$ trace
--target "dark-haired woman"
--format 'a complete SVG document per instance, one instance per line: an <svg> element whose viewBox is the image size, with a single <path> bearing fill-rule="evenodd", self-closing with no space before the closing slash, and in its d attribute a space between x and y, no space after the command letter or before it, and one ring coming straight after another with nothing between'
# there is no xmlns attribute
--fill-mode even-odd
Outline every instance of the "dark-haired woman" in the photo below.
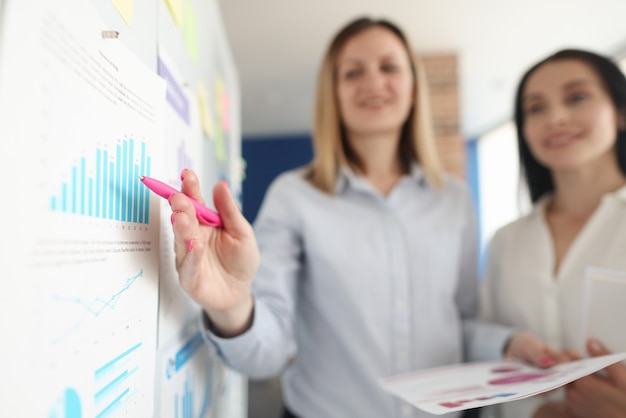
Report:
<svg viewBox="0 0 626 418"><path fill-rule="evenodd" d="M579 349L585 272L588 265L626 271L626 79L618 67L609 59L591 52L579 50L562 50L537 63L522 78L516 95L515 112L521 165L534 207L530 214L500 229L491 241L488 270L481 301L481 318L531 332L559 350ZM548 417L626 417L626 367L621 363L607 369L608 377L591 376L576 382L563 391L488 408L490 413L503 418ZM609 353L598 341L588 341L586 349L591 356Z"/></svg>

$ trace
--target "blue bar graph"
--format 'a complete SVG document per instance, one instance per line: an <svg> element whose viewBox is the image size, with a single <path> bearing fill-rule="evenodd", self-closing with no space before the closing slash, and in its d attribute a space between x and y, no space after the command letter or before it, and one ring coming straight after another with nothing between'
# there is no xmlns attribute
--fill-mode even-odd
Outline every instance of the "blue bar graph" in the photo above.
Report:
<svg viewBox="0 0 626 418"><path fill-rule="evenodd" d="M193 392L191 391L189 381L185 381L185 387L182 404L183 408L182 409L182 414L183 418L193 418Z"/></svg>
<svg viewBox="0 0 626 418"><path fill-rule="evenodd" d="M129 382L129 378L135 374L139 368L136 363L137 350L142 347L142 343L139 342L105 363L94 372L94 379L96 390L94 394L94 398L96 409L100 411L96 416L98 418L103 418L113 414L115 410L132 397L136 390L131 392L132 382Z"/></svg>
<svg viewBox="0 0 626 418"><path fill-rule="evenodd" d="M204 342L201 333L198 332L187 342L185 344L176 354L175 360L176 366L175 370L179 371L188 360L193 356L196 351L204 345Z"/></svg>
<svg viewBox="0 0 626 418"><path fill-rule="evenodd" d="M190 383L190 376L187 376L187 380L185 380L184 387L184 392L181 400L179 394L175 394L174 403L174 418L194 418L194 399L193 390Z"/></svg>
<svg viewBox="0 0 626 418"><path fill-rule="evenodd" d="M69 179L61 183L58 194L50 195L49 206L51 211L112 220L147 224L149 220L149 195L140 184L139 175L150 176L151 159L146 150L146 144L141 141L139 151L135 152L136 141L132 138L119 141L111 152L104 147L96 149L93 161L84 156L79 159L77 163L70 168Z"/></svg>
<svg viewBox="0 0 626 418"><path fill-rule="evenodd" d="M99 413L96 416L96 418L103 418L114 411L122 402L123 398L130 392L130 388L127 388L120 394L109 404Z"/></svg>
<svg viewBox="0 0 626 418"><path fill-rule="evenodd" d="M126 357L142 346L142 343L137 343L137 344L117 356L96 370L95 375L96 379L100 377L105 373L109 371L115 367L118 362Z"/></svg>
<svg viewBox="0 0 626 418"><path fill-rule="evenodd" d="M121 175L121 168L124 164L123 155L121 150L121 146L118 144L116 147L116 161L121 162L114 167L115 171L115 182L111 184L112 186L116 202L115 203L115 220L121 220L121 216L120 212L122 203L121 197L122 189L123 185Z"/></svg>

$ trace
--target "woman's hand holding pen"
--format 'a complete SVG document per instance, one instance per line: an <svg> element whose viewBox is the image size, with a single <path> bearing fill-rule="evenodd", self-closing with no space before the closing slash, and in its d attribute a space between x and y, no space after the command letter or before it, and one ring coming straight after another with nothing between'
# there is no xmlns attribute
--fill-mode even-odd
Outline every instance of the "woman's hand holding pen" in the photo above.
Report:
<svg viewBox="0 0 626 418"><path fill-rule="evenodd" d="M248 329L252 321L253 309L253 301L251 293L251 282L258 268L260 256L252 228L240 211L225 182L218 182L213 189L213 199L215 206L225 225L220 228L202 225L197 220L194 207L186 195L203 204L198 178L192 170L184 170L181 174L183 192L170 197L169 202L172 209L171 217L175 240L176 266L179 274L181 287L199 304L205 309L218 333L225 337L238 335Z"/></svg>

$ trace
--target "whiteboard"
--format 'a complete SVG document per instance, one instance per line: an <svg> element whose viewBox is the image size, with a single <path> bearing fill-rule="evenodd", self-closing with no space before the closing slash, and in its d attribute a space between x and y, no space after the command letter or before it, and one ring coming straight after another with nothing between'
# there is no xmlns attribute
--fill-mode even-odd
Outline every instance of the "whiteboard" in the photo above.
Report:
<svg viewBox="0 0 626 418"><path fill-rule="evenodd" d="M157 177L179 188L181 169L192 168L200 173L206 197L215 181L226 179L239 197L241 192L239 90L235 69L216 1L63 0L58 2L3 0L0 6L0 168L10 205L2 205L5 224L0 254L6 285L0 301L1 330L4 337L0 353L4 357L9 379L2 379L2 415L59 418L98 417L245 417L245 379L222 364L201 338L200 308L179 289L173 261L169 207L165 201L148 192L139 181L139 174Z"/></svg>

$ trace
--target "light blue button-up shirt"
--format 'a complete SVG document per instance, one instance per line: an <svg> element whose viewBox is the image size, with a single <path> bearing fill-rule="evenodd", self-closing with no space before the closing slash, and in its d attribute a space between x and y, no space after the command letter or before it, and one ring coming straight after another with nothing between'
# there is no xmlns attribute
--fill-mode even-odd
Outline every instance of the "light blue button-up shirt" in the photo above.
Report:
<svg viewBox="0 0 626 418"><path fill-rule="evenodd" d="M335 196L323 193L304 179L302 170L291 171L278 177L269 188L254 227L261 254L261 266L253 284L255 307L253 324L247 332L235 338L221 339L207 330L207 338L228 365L253 378L264 378L283 372L284 403L297 416L309 418L425 417L430 415L413 408L383 391L377 382L382 377L459 362L466 358L482 360L499 358L509 330L477 323L474 318L477 312L477 243L475 219L469 194L462 182L447 176L443 188L435 189L428 185L421 169L416 164L409 175L404 176L385 198L365 178L345 169L340 173Z"/></svg>

